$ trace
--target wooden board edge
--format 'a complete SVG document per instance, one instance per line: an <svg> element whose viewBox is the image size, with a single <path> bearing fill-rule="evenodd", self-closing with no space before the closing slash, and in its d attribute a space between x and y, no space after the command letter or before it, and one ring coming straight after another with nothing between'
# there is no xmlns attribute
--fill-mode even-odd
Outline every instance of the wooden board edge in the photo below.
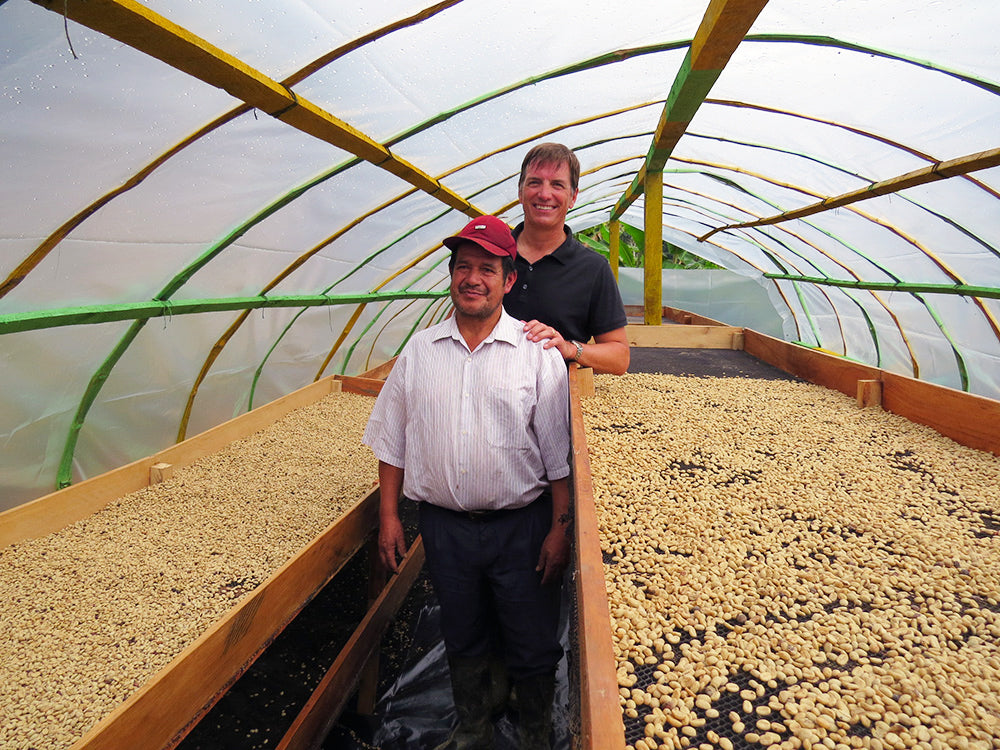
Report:
<svg viewBox="0 0 1000 750"><path fill-rule="evenodd" d="M1000 456L1000 401L897 374L882 372L882 405L886 410L904 417L913 422L925 425L960 444Z"/></svg>
<svg viewBox="0 0 1000 750"><path fill-rule="evenodd" d="M836 390L857 399L859 381L877 381L881 383L881 404L883 408L917 423L927 426L965 446L1000 455L1000 401L883 370L778 339L747 329L744 334L744 351L756 358L804 380Z"/></svg>
<svg viewBox="0 0 1000 750"><path fill-rule="evenodd" d="M394 365L397 357L393 357L387 361L371 369L360 374L360 377L378 380L384 380Z"/></svg>
<svg viewBox="0 0 1000 750"><path fill-rule="evenodd" d="M572 455L572 479L574 510L574 579L578 619L577 634L579 677L580 735L577 740L579 750L622 750L626 746L624 725L620 706L609 608L586 438L575 364L570 367L570 392Z"/></svg>
<svg viewBox="0 0 1000 750"><path fill-rule="evenodd" d="M742 336L743 329L739 327L707 325L670 325L652 326L628 324L625 332L630 346L643 347L678 348L700 348L733 349L735 336Z"/></svg>
<svg viewBox="0 0 1000 750"><path fill-rule="evenodd" d="M383 634L408 593L423 566L424 554L422 539L418 536L401 562L398 573L389 580L302 709L278 744L275 750L305 750L320 746L336 722L361 678L364 665L376 651Z"/></svg>
<svg viewBox="0 0 1000 750"><path fill-rule="evenodd" d="M118 498L150 485L150 470L155 464L168 463L175 467L189 464L261 429L297 409L320 400L339 387L334 378L330 376L225 422L164 450L57 491L45 495L0 513L0 548L21 541L47 535L90 516Z"/></svg>
<svg viewBox="0 0 1000 750"><path fill-rule="evenodd" d="M377 397L385 383L384 379L376 379L367 377L353 376L339 376L335 376L340 384L343 391L356 394Z"/></svg>
<svg viewBox="0 0 1000 750"><path fill-rule="evenodd" d="M235 441L258 431L298 409L312 404L331 394L338 388L334 376L329 376L272 401L156 453L152 457L154 463L160 461L183 466L223 448Z"/></svg>
<svg viewBox="0 0 1000 750"><path fill-rule="evenodd" d="M684 325L694 325L727 326L723 322L678 308L663 306L661 309L661 319ZM644 306L640 305L624 305L627 317L640 318L644 317Z"/></svg>
<svg viewBox="0 0 1000 750"><path fill-rule="evenodd" d="M92 728L71 750L156 750L175 747L217 700L357 550L378 523L378 493L373 491L328 526L325 530L192 643L136 692Z"/></svg>
<svg viewBox="0 0 1000 750"><path fill-rule="evenodd" d="M743 350L757 359L772 365L790 374L816 384L824 386L855 398L857 394L857 381L862 380L880 380L882 371L878 368L788 342L747 329L744 333Z"/></svg>

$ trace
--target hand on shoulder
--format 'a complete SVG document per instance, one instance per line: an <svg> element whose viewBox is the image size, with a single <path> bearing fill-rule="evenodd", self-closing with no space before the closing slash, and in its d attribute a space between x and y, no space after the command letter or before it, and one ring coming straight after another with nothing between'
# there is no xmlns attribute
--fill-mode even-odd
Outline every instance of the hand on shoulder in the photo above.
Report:
<svg viewBox="0 0 1000 750"><path fill-rule="evenodd" d="M564 359L571 359L576 350L575 345L571 342L566 341L558 331L549 325L537 320L531 320L522 325L528 339L535 342L544 341L543 347L547 349L556 347Z"/></svg>

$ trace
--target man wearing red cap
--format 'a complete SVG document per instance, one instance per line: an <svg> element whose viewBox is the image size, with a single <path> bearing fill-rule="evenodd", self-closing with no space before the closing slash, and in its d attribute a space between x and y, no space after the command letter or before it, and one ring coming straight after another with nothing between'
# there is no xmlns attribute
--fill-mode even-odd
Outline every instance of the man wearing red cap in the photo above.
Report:
<svg viewBox="0 0 1000 750"><path fill-rule="evenodd" d="M503 297L515 282L516 243L506 223L494 216L471 220L459 234L443 241L452 252L450 293L455 316L414 335L401 352L375 404L363 440L378 457L381 491L379 549L382 562L393 572L406 548L398 510L399 496L419 502L419 529L424 541L428 574L438 598L458 720L457 727L442 748L458 750L493 748L489 662L491 632L499 624L508 674L515 686L521 750L549 748L555 669L563 653L558 634L560 579L568 561L569 453L567 369L557 350L527 339L519 322L502 310Z"/></svg>

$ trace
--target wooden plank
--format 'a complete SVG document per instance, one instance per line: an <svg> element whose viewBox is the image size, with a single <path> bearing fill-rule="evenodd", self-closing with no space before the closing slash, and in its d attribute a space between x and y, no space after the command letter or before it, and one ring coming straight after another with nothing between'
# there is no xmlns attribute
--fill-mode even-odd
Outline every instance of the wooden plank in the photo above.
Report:
<svg viewBox="0 0 1000 750"><path fill-rule="evenodd" d="M681 322L686 324L723 326L727 324L720 321L695 313L676 308L665 306L663 309L664 318L677 322Z"/></svg>
<svg viewBox="0 0 1000 750"><path fill-rule="evenodd" d="M373 715L378 696L379 658L379 651L374 651L365 663L361 671L358 683L357 691L356 710L360 715ZM384 590L388 581L388 572L380 561L378 541L378 534L373 534L367 546L368 558L368 592L366 606L370 610Z"/></svg>
<svg viewBox="0 0 1000 750"><path fill-rule="evenodd" d="M637 325L626 325L626 335L631 346L644 347L732 349L735 335L743 330L739 328L724 326L692 325L647 326Z"/></svg>
<svg viewBox="0 0 1000 750"><path fill-rule="evenodd" d="M747 329L744 334L744 350L755 357L810 382L836 390L852 397L857 397L859 381L880 381L883 408L918 423L926 425L961 444L1000 455L1000 401L960 391L847 360L839 357L786 342Z"/></svg>
<svg viewBox="0 0 1000 750"><path fill-rule="evenodd" d="M862 380L880 380L881 371L877 368L851 361L844 358L810 349L746 329L744 333L744 351L759 359L800 378L838 391L854 398L857 394L857 381Z"/></svg>
<svg viewBox="0 0 1000 750"><path fill-rule="evenodd" d="M155 459L179 465L187 465L200 458L218 451L237 440L262 429L295 410L313 403L338 390L335 379L331 376L317 381L179 443L156 454Z"/></svg>
<svg viewBox="0 0 1000 750"><path fill-rule="evenodd" d="M340 383L343 391L363 395L377 397L381 390L384 384L384 379L375 379L366 377L348 376L343 376L337 375L336 377Z"/></svg>
<svg viewBox="0 0 1000 750"><path fill-rule="evenodd" d="M393 357L393 358L384 363L361 374L361 377L376 379L385 380L395 363L397 357Z"/></svg>
<svg viewBox="0 0 1000 750"><path fill-rule="evenodd" d="M678 69L661 113L644 163L628 188L612 210L610 219L618 220L645 189L649 189L649 176L662 180L662 172L678 141L687 131L690 122L762 9L768 0L710 0L686 55ZM653 195L651 203L660 204L661 200ZM647 262L651 254L647 252Z"/></svg>
<svg viewBox="0 0 1000 750"><path fill-rule="evenodd" d="M625 735L619 697L609 609L596 512L594 504L590 464L580 401L577 365L570 365L571 432L572 436L572 480L574 511L574 579L578 620L577 637L579 676L580 735L577 739L579 750L620 750L625 748Z"/></svg>
<svg viewBox="0 0 1000 750"><path fill-rule="evenodd" d="M701 243L716 233L739 228L746 228L774 224L802 218L880 196L889 195L935 181L968 174L975 171L993 168L1000 165L1000 148L993 148L985 151L969 154L945 161L938 162L898 176L872 183L866 186L840 195L827 197L818 202L771 216L745 222L730 224L718 227L698 238Z"/></svg>
<svg viewBox="0 0 1000 750"><path fill-rule="evenodd" d="M152 455L20 505L0 514L0 548L18 541L40 537L54 532L93 514L112 501L149 485L153 466L164 463L177 467L189 464L263 428L291 412L319 400L340 387L331 376L318 381Z"/></svg>
<svg viewBox="0 0 1000 750"><path fill-rule="evenodd" d="M896 374L882 372L882 406L887 410L905 417L914 422L926 425L961 444L1000 456L1000 401L995 400Z"/></svg>
<svg viewBox="0 0 1000 750"><path fill-rule="evenodd" d="M358 683L363 666L376 651L386 628L412 586L423 564L425 552L419 536L408 551L397 574L393 576L339 655L278 745L276 750L302 750L319 747L333 726Z"/></svg>
<svg viewBox="0 0 1000 750"><path fill-rule="evenodd" d="M674 307L664 306L662 309L662 316L664 321L688 325L692 324L699 325L726 326L726 324L720 321ZM638 305L625 305L626 316L633 318L642 317L644 314L644 306Z"/></svg>
<svg viewBox="0 0 1000 750"><path fill-rule="evenodd" d="M193 643L133 695L72 746L71 750L157 750L174 747L288 623L358 549L378 523L378 495L373 492L356 504Z"/></svg>

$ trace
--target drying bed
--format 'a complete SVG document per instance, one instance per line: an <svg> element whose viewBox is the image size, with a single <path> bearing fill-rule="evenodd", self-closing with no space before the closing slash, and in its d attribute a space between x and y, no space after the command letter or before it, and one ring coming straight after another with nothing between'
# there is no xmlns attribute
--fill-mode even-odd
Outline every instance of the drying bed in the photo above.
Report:
<svg viewBox="0 0 1000 750"><path fill-rule="evenodd" d="M0 647L0 748L65 749L160 670L208 628L372 489L377 477L377 463L360 441L373 401L367 396L336 392L186 467L177 467L170 479L116 500L92 516L42 538L17 543L0 550L0 625L6 635Z"/></svg>
<svg viewBox="0 0 1000 750"><path fill-rule="evenodd" d="M862 409L842 394L800 381L631 374L621 377L597 376L595 397L583 401L627 741L636 750L691 747L872 748L992 748L1000 741L1000 458L961 446L929 429L876 408Z"/></svg>

